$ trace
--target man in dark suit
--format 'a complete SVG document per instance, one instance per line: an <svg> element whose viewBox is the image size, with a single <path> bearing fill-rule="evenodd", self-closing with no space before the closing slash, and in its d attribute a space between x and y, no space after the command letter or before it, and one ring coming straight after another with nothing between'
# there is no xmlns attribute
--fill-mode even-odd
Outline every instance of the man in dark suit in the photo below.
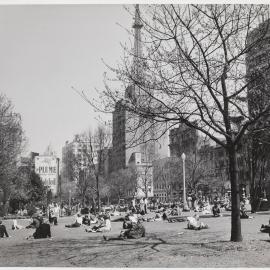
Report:
<svg viewBox="0 0 270 270"><path fill-rule="evenodd" d="M27 239L32 239L32 238L36 239L47 238L51 238L51 232L50 225L45 223L44 223L42 218L37 216L34 216L33 219L34 228L36 228L36 230L32 236L28 236Z"/></svg>
<svg viewBox="0 0 270 270"><path fill-rule="evenodd" d="M8 233L7 233L5 225L2 224L2 220L0 220L0 238L3 238L4 236L9 237Z"/></svg>
<svg viewBox="0 0 270 270"><path fill-rule="evenodd" d="M45 223L42 223L36 230L34 234L33 235L34 239L47 238L51 238L51 234L50 225Z"/></svg>

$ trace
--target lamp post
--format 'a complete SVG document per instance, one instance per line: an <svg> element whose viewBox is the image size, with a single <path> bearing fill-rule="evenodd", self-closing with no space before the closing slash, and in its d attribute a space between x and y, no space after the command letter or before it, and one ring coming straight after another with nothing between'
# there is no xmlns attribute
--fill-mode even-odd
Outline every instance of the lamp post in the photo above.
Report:
<svg viewBox="0 0 270 270"><path fill-rule="evenodd" d="M186 198L186 194L185 181L185 161L186 157L185 153L182 153L181 157L183 162L183 210L185 211L189 211L189 209Z"/></svg>

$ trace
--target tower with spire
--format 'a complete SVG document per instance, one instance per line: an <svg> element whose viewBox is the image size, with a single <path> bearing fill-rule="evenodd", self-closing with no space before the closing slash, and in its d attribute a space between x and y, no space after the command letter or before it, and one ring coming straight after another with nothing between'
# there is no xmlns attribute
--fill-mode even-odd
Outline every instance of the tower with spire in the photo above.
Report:
<svg viewBox="0 0 270 270"><path fill-rule="evenodd" d="M139 4L135 4L135 11L134 22L132 26L134 30L134 40L133 57L133 61L131 69L133 81L131 83L127 88L125 92L125 97L126 99L130 99L132 101L137 101L138 97L142 94L140 90L135 84L135 81L139 80L143 75L142 72L142 64L143 60L142 45L141 34L141 30L143 27L140 14Z"/></svg>
<svg viewBox="0 0 270 270"><path fill-rule="evenodd" d="M114 163L112 167L116 170L128 167L131 161L134 161L134 157L141 157L136 162L136 164L141 164L144 162L152 162L157 153L157 144L154 140L150 141L151 133L145 136L148 125L139 127L139 123L145 121L137 115L126 110L123 104L127 101L131 101L134 105L135 101L138 104L145 102L147 95L136 83L136 80L140 80L143 76L143 61L142 40L141 31L143 26L138 3L135 6L135 12L134 21L132 26L134 30L134 38L133 59L131 71L133 79L125 91L125 100L121 100L116 103L114 112L113 113L113 136L112 140L113 148L113 161ZM166 157L168 152L166 150Z"/></svg>
<svg viewBox="0 0 270 270"><path fill-rule="evenodd" d="M135 17L133 26L134 32L134 59L133 66L134 70L133 71L135 74L135 76L139 76L140 72L141 72L139 62L140 59L142 59L142 53L141 34L141 29L143 26L142 22L141 21L139 6L140 5L136 4L135 9Z"/></svg>

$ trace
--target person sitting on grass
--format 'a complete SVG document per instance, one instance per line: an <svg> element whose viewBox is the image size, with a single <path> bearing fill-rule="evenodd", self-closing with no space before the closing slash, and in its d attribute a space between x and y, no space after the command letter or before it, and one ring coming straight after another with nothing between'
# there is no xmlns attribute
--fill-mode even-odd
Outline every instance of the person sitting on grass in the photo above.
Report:
<svg viewBox="0 0 270 270"><path fill-rule="evenodd" d="M0 238L4 238L5 235L8 239L9 236L7 232L6 228L4 224L2 224L2 220L0 220Z"/></svg>
<svg viewBox="0 0 270 270"><path fill-rule="evenodd" d="M263 223L261 226L261 227L260 231L264 233L269 233L269 237L270 235L270 218L269 220L269 224L264 225Z"/></svg>
<svg viewBox="0 0 270 270"><path fill-rule="evenodd" d="M251 219L255 217L252 216L248 216L245 206L245 202L241 202L240 205L240 218L243 219Z"/></svg>
<svg viewBox="0 0 270 270"><path fill-rule="evenodd" d="M139 220L138 223L132 223L130 226L129 224L129 228L121 230L120 235L117 237L111 237L111 238L104 235L103 236L103 237L105 241L116 240L135 239L138 239L144 237L145 237L145 232L146 232L145 228L141 223Z"/></svg>
<svg viewBox="0 0 270 270"><path fill-rule="evenodd" d="M93 214L90 214L90 225L93 224L97 224L99 221L97 216Z"/></svg>
<svg viewBox="0 0 270 270"><path fill-rule="evenodd" d="M77 215L74 223L69 225L65 225L65 227L70 228L76 228L81 226L83 221L83 220L80 213L77 214Z"/></svg>
<svg viewBox="0 0 270 270"><path fill-rule="evenodd" d="M33 235L26 237L26 239L38 239L47 238L51 238L51 234L50 225L46 223L44 223L43 219L37 216L34 216L33 219L33 223L30 225L26 227L29 228L33 228L34 225L36 229L36 230Z"/></svg>
<svg viewBox="0 0 270 270"><path fill-rule="evenodd" d="M23 226L19 225L17 222L17 220L13 220L12 230L19 230L23 228Z"/></svg>
<svg viewBox="0 0 270 270"><path fill-rule="evenodd" d="M95 226L92 228L86 229L86 232L109 232L111 229L111 222L109 216L104 216L104 222L103 222L99 225Z"/></svg>
<svg viewBox="0 0 270 270"><path fill-rule="evenodd" d="M156 214L154 220L155 221L162 221L163 220L161 214L157 213Z"/></svg>
<svg viewBox="0 0 270 270"><path fill-rule="evenodd" d="M167 212L166 209L163 209L162 219L165 220L169 219L168 218Z"/></svg>
<svg viewBox="0 0 270 270"><path fill-rule="evenodd" d="M32 222L27 226L25 228L27 229L31 228L35 229L35 228L39 227L39 226L43 221L43 217L38 215L39 214L33 214L32 218Z"/></svg>
<svg viewBox="0 0 270 270"><path fill-rule="evenodd" d="M136 213L133 209L131 213L127 215L127 219L132 223L137 223L138 222L138 218L139 218L138 214L136 214Z"/></svg>
<svg viewBox="0 0 270 270"><path fill-rule="evenodd" d="M204 222L199 221L199 216L195 214L193 217L187 217L188 225L187 223L187 228L193 230L198 230L205 229L209 228L208 225L203 223Z"/></svg>
<svg viewBox="0 0 270 270"><path fill-rule="evenodd" d="M83 217L82 224L89 226L90 226L91 221L90 220L89 216L87 215L86 215Z"/></svg>
<svg viewBox="0 0 270 270"><path fill-rule="evenodd" d="M213 216L216 217L220 217L221 216L220 213L220 209L217 203L215 203L212 209Z"/></svg>
<svg viewBox="0 0 270 270"><path fill-rule="evenodd" d="M162 221L163 220L160 214L158 213L156 213L155 217L153 217L147 218L147 222Z"/></svg>
<svg viewBox="0 0 270 270"><path fill-rule="evenodd" d="M101 216L97 218L97 222L95 224L92 228L86 228L85 231L88 232L96 232L97 229L102 227L103 225L104 227L104 220L102 216Z"/></svg>
<svg viewBox="0 0 270 270"><path fill-rule="evenodd" d="M127 229L131 228L133 223L135 224L139 222L138 221L137 214L133 215L135 214L132 213L128 214L125 218L123 222L123 229Z"/></svg>

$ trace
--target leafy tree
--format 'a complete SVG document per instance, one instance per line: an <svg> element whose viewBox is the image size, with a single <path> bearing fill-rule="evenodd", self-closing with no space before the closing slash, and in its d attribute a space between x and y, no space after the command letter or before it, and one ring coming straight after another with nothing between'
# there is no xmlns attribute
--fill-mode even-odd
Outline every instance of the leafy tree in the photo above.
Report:
<svg viewBox="0 0 270 270"><path fill-rule="evenodd" d="M3 205L1 211L4 216L8 208L11 195L12 191L12 183L17 174L18 162L18 158L22 151L24 144L25 140L22 128L20 115L13 111L13 107L11 103L4 95L0 95L0 189L3 195Z"/></svg>
<svg viewBox="0 0 270 270"><path fill-rule="evenodd" d="M23 207L27 205L37 206L41 206L46 205L46 196L47 190L42 181L39 175L34 172L30 167L22 167L18 168L18 172L16 176L13 180L10 187L10 204L13 210Z"/></svg>

